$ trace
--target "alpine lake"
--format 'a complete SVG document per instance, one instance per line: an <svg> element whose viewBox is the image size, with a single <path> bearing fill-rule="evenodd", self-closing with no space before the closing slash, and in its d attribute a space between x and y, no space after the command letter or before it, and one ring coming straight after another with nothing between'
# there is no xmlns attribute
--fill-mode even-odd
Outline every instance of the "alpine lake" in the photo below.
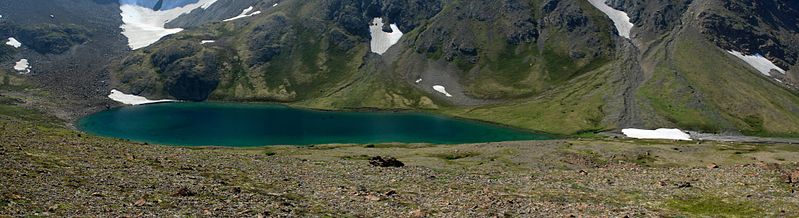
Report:
<svg viewBox="0 0 799 218"><path fill-rule="evenodd" d="M238 147L280 145L399 143L455 144L552 139L549 135L480 122L449 117L421 112L341 112L300 109L278 104L219 103L211 102L189 103L181 102L118 107L92 114L77 121L76 126L82 131L96 135L157 144L184 146L229 146Z"/></svg>

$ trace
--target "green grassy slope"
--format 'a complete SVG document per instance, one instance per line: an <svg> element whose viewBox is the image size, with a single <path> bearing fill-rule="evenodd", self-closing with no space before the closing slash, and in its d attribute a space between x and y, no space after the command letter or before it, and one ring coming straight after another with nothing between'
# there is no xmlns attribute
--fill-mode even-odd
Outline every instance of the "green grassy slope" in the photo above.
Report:
<svg viewBox="0 0 799 218"><path fill-rule="evenodd" d="M609 77L612 72L607 71L610 66L606 66L576 78L535 98L520 100L504 104L472 108L457 108L446 111L451 114L464 117L509 125L516 127L543 131L560 134L576 134L582 132L609 129L610 127L602 123L604 116L603 107L605 103L604 98L612 88Z"/></svg>
<svg viewBox="0 0 799 218"><path fill-rule="evenodd" d="M669 112L669 116L685 121L696 120L703 120L712 126L707 128L729 127L751 134L780 134L795 135L799 134L799 95L779 86L769 79L752 70L748 65L717 48L705 40L696 32L687 32L677 39L672 51L674 66L687 81L687 85L693 88L701 94L700 102L706 109L715 110L720 116L703 116L698 113L681 118ZM659 107L668 111L668 107ZM675 96L669 99L680 99ZM677 103L672 105L686 105Z"/></svg>

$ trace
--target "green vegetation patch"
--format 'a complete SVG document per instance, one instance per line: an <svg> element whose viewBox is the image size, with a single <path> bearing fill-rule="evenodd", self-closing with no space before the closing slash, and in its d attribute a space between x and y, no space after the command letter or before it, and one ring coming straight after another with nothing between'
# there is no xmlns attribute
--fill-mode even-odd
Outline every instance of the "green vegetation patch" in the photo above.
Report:
<svg viewBox="0 0 799 218"><path fill-rule="evenodd" d="M758 217L758 215L764 213L754 203L730 200L714 197L704 196L706 197L684 197L670 200L665 203L667 207L680 211L686 215L697 216L722 217Z"/></svg>
<svg viewBox="0 0 799 218"><path fill-rule="evenodd" d="M445 153L435 154L431 156L446 160L456 160L461 159L478 156L481 154L477 152L470 151L464 152L456 151L452 153Z"/></svg>

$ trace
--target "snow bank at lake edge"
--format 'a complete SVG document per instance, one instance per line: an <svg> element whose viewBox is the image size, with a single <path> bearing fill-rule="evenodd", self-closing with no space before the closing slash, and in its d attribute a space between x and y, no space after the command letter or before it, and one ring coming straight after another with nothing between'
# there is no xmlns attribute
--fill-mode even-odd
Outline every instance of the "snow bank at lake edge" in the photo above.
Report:
<svg viewBox="0 0 799 218"><path fill-rule="evenodd" d="M643 139L656 139L679 140L692 141L691 136L685 132L679 129L670 129L662 128L654 130L637 129L631 128L622 129L622 133L626 136L630 138Z"/></svg>
<svg viewBox="0 0 799 218"><path fill-rule="evenodd" d="M133 105L138 105L158 103L167 102L176 102L176 100L150 100L144 97L139 96L131 94L126 94L122 92L115 89L114 88L108 96L109 98L113 100L124 104Z"/></svg>

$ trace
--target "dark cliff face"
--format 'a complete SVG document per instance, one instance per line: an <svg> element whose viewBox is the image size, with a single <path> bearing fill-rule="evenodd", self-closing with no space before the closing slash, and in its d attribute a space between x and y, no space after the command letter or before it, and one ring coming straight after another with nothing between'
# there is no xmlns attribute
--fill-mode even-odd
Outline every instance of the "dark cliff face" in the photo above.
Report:
<svg viewBox="0 0 799 218"><path fill-rule="evenodd" d="M673 30L677 25L681 24L681 19L688 7L694 0L653 0L649 1L629 0L610 0L606 3L612 7L626 12L629 16L636 27L636 29L633 34L646 40L653 40L661 35Z"/></svg>
<svg viewBox="0 0 799 218"><path fill-rule="evenodd" d="M186 100L205 100L215 91L218 98L235 99L264 99L280 101L294 101L322 95L325 89L334 89L338 84L351 80L368 50L367 45L370 39L368 24L375 17L384 17L386 21L396 23L404 31L412 31L441 10L441 3L437 1L406 0L398 1L360 1L320 0L316 1L258 1L254 2L236 1L243 4L213 4L206 12L196 11L175 20L169 24L202 25L177 35L166 37L162 42L136 52L113 66L118 83L136 93L162 96L167 95ZM189 22L187 17L220 17L215 11L224 11L228 8L240 8L245 3L253 3L254 10L263 11L262 15L228 22L214 21L202 22L205 18ZM191 67L190 64L199 64L215 55L223 55L214 59L216 64L204 64L200 67ZM215 39L216 43L200 45L200 40Z"/></svg>
<svg viewBox="0 0 799 218"><path fill-rule="evenodd" d="M259 81L237 77L225 77L221 83L223 87L249 87L245 96L255 92L258 86L268 89L274 89L274 93L250 97L288 101L310 98L320 95L324 88L345 81L358 71L367 51L370 37L368 24L376 17L382 17L386 23L396 24L406 35L397 46L397 50L414 52L401 54L399 58L421 54L433 61L442 60L458 67L455 72L442 72L456 79L466 87L467 94L477 98L497 99L529 95L543 91L558 83L563 82L606 61L612 50L611 36L612 25L588 4L579 0L559 1L525 1L519 0L485 1L365 0L321 0L317 1L286 1L273 8L269 0L255 3L255 10L264 11L263 15L231 22L211 22L193 32L179 34L203 35L207 38L219 38L226 42L202 47L224 46L238 51L239 59L227 65L241 66L244 74L263 74L270 79ZM190 40L199 41L199 38L174 36L145 50L164 50L162 45L173 41ZM118 71L124 74L142 70L122 65ZM160 74L175 74L168 68L155 66ZM486 86L480 83L485 80L491 80L496 86ZM193 57L203 53L198 50L187 50ZM140 84L135 89L160 87ZM213 6L207 10L223 10L218 6ZM202 15L194 11L188 17ZM202 99L202 95L190 99ZM149 90L154 94L162 91Z"/></svg>
<svg viewBox="0 0 799 218"><path fill-rule="evenodd" d="M429 60L443 60L456 66L460 72L447 72L458 79L465 88L466 94L474 98L489 99L503 99L534 95L550 88L583 72L589 71L612 53L611 25L602 15L597 13L587 2L577 1L535 1L505 0L503 1L461 1L451 2L425 26L407 39L409 49L424 55Z"/></svg>
<svg viewBox="0 0 799 218"><path fill-rule="evenodd" d="M400 30L407 32L426 22L441 11L442 7L442 0L325 0L321 2L322 6L321 10L324 18L333 21L353 35L368 39L369 37L369 30L367 25L374 17L382 17L386 23L396 23Z"/></svg>
<svg viewBox="0 0 799 218"><path fill-rule="evenodd" d="M698 16L702 21L702 28L706 35L719 46L724 49L741 51L750 54L758 53L768 58L783 69L788 69L799 60L799 15L799 1L764 0L762 1L716 1L713 8L702 13Z"/></svg>
<svg viewBox="0 0 799 218"><path fill-rule="evenodd" d="M686 18L697 21L701 30L708 39L723 49L739 51L748 54L761 54L768 58L784 69L790 68L799 56L799 15L799 2L793 1L770 0L758 1L723 1L719 0L707 1L682 0L674 1L658 0L654 1L610 0L608 4L629 14L631 20L636 26L634 33L642 40L655 40L662 35L673 30L682 23L688 6L696 1L697 14Z"/></svg>

